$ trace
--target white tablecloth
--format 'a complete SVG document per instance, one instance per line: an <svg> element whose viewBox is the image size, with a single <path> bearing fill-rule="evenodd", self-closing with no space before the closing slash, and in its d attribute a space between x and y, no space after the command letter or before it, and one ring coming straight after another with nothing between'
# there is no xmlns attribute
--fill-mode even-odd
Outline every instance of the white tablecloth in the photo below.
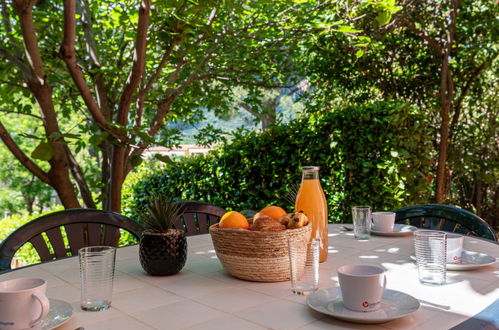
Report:
<svg viewBox="0 0 499 330"><path fill-rule="evenodd" d="M336 270L340 265L360 263L382 265L387 271L387 288L402 291L426 302L414 315L379 325L365 325L343 322L316 312L306 307L306 297L291 295L290 282L262 283L244 281L232 277L225 272L217 258L209 235L188 237L188 257L186 265L179 274L167 277L154 277L144 274L138 259L138 245L118 249L112 306L109 310L98 312L84 312L79 309L79 270L77 258L71 258L24 268L0 275L0 281L20 277L40 277L48 281L47 296L72 303L75 315L70 322L59 328L72 330L80 326L90 329L257 329L321 329L325 328L358 329L446 329L463 322L484 309L499 298L499 264L472 271L448 271L448 283L440 288L419 284L416 265L409 258L414 251L412 236L397 238L371 236L371 240L364 242L356 241L351 232L344 232L339 225L329 225L329 256L327 262L320 264L320 287L338 287ZM483 240L465 237L465 250L487 253L494 257L499 258L499 246Z"/></svg>

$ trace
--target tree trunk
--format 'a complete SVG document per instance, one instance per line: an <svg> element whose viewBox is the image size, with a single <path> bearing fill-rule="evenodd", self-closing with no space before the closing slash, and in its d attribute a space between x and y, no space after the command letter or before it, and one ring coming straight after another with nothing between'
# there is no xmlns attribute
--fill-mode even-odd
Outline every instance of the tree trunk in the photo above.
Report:
<svg viewBox="0 0 499 330"><path fill-rule="evenodd" d="M67 154L67 158L72 176L76 183L80 192L81 197L86 208L97 208L93 200L92 194L90 189L86 181L82 171L79 165L71 153L71 151L67 145L65 145L65 149Z"/></svg>
<svg viewBox="0 0 499 330"><path fill-rule="evenodd" d="M42 120L47 140L53 145L55 153L53 157L48 161L50 165L50 169L47 174L49 179L49 183L56 191L62 203L65 208L75 208L80 207L74 187L70 179L68 164L68 159L65 148L65 143L63 139L50 138L54 133L61 134L58 123L52 99L52 89L48 82L47 77L44 71L42 58L38 45L35 28L33 20L32 11L36 1L30 0L17 0L13 2L14 8L20 20L21 31L25 48L26 56L29 60L29 75L25 77L28 88L32 93L37 101L40 108Z"/></svg>
<svg viewBox="0 0 499 330"><path fill-rule="evenodd" d="M441 122L439 131L440 135L438 159L436 181L436 187L435 202L441 204L445 202L446 198L446 189L448 177L447 178L446 163L448 154L449 140L449 135L450 113L452 105L453 95L453 87L449 64L448 61L448 54L444 54L442 58L440 89L440 110Z"/></svg>
<svg viewBox="0 0 499 330"><path fill-rule="evenodd" d="M269 109L269 113L264 114L260 116L260 119L262 123L262 130L264 131L268 129L273 125L275 124L276 118L276 109L278 104L274 104L276 105L274 106Z"/></svg>
<svg viewBox="0 0 499 330"><path fill-rule="evenodd" d="M34 210L33 208L34 204L34 198L29 196L28 194L23 194L23 197L25 204L27 210L29 215L32 215Z"/></svg>
<svg viewBox="0 0 499 330"><path fill-rule="evenodd" d="M121 191L125 176L125 163L126 159L125 148L121 146L113 145L112 164L111 178L110 197L110 210L120 213L121 211Z"/></svg>
<svg viewBox="0 0 499 330"><path fill-rule="evenodd" d="M476 179L475 188L475 199L474 203L476 211L476 214L481 217L482 215L482 209L483 189L483 180L481 179Z"/></svg>
<svg viewBox="0 0 499 330"><path fill-rule="evenodd" d="M105 185L101 188L102 204L102 208L105 210L111 210L110 196L111 194L111 163L112 147L109 141L103 141L99 147L101 151L102 160L101 161L101 182Z"/></svg>
<svg viewBox="0 0 499 330"><path fill-rule="evenodd" d="M68 157L65 150L66 146L64 140L55 140L51 142L55 150L55 155L49 160L50 168L48 175L50 179L51 186L55 189L63 205L66 209L71 208L77 208L81 207L73 184L70 179L68 161ZM43 122L47 137L56 132L60 133L52 101L52 89L46 82L42 85L29 82L28 85L38 102L44 116Z"/></svg>

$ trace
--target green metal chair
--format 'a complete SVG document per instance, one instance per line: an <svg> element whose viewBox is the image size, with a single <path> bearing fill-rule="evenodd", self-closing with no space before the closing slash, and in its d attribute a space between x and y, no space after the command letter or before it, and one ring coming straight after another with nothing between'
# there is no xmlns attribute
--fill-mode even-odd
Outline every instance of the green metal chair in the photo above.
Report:
<svg viewBox="0 0 499 330"><path fill-rule="evenodd" d="M496 233L490 225L478 216L470 212L463 209L447 205L437 204L422 204L405 207L395 210L396 216L395 222L408 224L420 228L435 230L439 230L458 233L466 235L474 236L497 242Z"/></svg>

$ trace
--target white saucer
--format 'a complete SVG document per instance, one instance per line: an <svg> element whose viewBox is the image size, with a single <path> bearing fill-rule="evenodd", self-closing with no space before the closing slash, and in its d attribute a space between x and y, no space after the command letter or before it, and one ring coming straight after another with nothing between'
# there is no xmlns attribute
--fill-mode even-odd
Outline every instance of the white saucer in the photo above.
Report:
<svg viewBox="0 0 499 330"><path fill-rule="evenodd" d="M446 263L446 270L472 270L486 266L494 264L496 262L496 258L483 253L474 252L470 251L463 250L460 258L455 262L450 263ZM410 258L416 262L416 257L413 255L411 255Z"/></svg>
<svg viewBox="0 0 499 330"><path fill-rule="evenodd" d="M327 288L318 290L307 297L307 303L309 307L317 311L334 317L343 320L357 323L374 324L383 323L409 315L415 312L419 309L420 305L419 301L413 297L400 291L386 289L383 295L380 309L372 312L359 312L348 309L343 306L341 291L339 287L335 288Z"/></svg>
<svg viewBox="0 0 499 330"><path fill-rule="evenodd" d="M50 304L50 308L49 312L39 325L31 329L37 329L50 330L55 328L67 322L71 318L73 314L73 310L72 306L68 303L64 301L59 300L50 298L49 300Z"/></svg>
<svg viewBox="0 0 499 330"><path fill-rule="evenodd" d="M371 230L371 234L379 236L385 236L396 237L412 235L415 230L416 232L417 228L416 227L408 225L402 224L394 224L394 227L392 232L390 232L378 231L372 228Z"/></svg>

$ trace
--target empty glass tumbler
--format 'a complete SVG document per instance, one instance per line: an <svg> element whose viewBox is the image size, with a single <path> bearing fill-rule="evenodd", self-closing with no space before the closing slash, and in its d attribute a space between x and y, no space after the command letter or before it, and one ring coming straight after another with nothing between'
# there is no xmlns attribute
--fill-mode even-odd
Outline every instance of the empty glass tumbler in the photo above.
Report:
<svg viewBox="0 0 499 330"><path fill-rule="evenodd" d="M321 243L319 239L311 239L310 241L298 238L290 238L288 241L292 290L296 295L307 295L317 290L318 289L319 273L319 265L320 245Z"/></svg>
<svg viewBox="0 0 499 330"><path fill-rule="evenodd" d="M371 228L371 208L368 206L352 206L352 217L354 228L354 237L358 240L368 240L370 236Z"/></svg>
<svg viewBox="0 0 499 330"><path fill-rule="evenodd" d="M441 285L446 283L446 232L427 230L418 230L414 232L414 239L416 260L418 269L418 274L420 282L424 284L437 285Z"/></svg>
<svg viewBox="0 0 499 330"><path fill-rule="evenodd" d="M105 310L110 307L112 295L116 252L116 248L109 246L92 246L79 249L80 276L81 290L81 309L89 311L96 311Z"/></svg>

